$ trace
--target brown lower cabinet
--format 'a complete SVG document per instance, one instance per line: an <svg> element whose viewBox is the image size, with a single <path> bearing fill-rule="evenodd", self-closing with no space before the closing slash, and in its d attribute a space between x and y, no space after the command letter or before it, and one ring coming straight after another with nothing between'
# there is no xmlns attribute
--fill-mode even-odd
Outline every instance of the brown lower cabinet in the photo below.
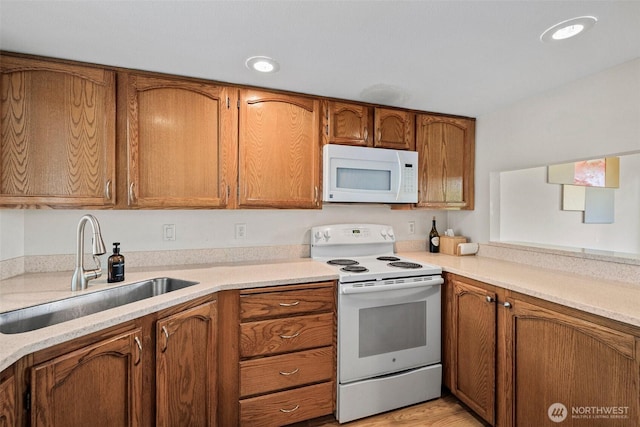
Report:
<svg viewBox="0 0 640 427"><path fill-rule="evenodd" d="M83 426L92 424L114 426L217 426L217 357L216 328L217 304L212 295L198 299L155 313L28 355L15 364L15 385L12 376L0 383L0 426ZM12 395L15 403L11 414Z"/></svg>
<svg viewBox="0 0 640 427"><path fill-rule="evenodd" d="M142 331L140 327L59 356L51 360L38 364L30 369L31 385L31 426L78 426L90 420L99 420L110 426L142 426L142 372L144 365L142 359Z"/></svg>
<svg viewBox="0 0 640 427"><path fill-rule="evenodd" d="M336 327L335 296L336 282L326 282L220 292L219 296L220 308L225 314L220 320L220 342L228 351L220 350L220 389L219 396L220 426L258 426L262 427L281 426L331 414L335 408Z"/></svg>
<svg viewBox="0 0 640 427"><path fill-rule="evenodd" d="M217 355L216 328L217 308L215 300L160 319L156 324L156 426L216 426L217 414Z"/></svg>
<svg viewBox="0 0 640 427"><path fill-rule="evenodd" d="M27 355L0 373L0 426L74 426L99 425L136 427L141 426L279 426L332 414L335 408L336 342L335 281L227 291L202 297Z"/></svg>
<svg viewBox="0 0 640 427"><path fill-rule="evenodd" d="M640 426L640 329L597 316L452 274L446 274L443 323L444 329L443 358L445 366L444 382L451 392L493 426Z"/></svg>
<svg viewBox="0 0 640 427"><path fill-rule="evenodd" d="M17 409L16 404L16 390L15 377L13 373L13 369L9 368L3 375L0 375L0 427L11 427L16 425L17 417L16 413Z"/></svg>

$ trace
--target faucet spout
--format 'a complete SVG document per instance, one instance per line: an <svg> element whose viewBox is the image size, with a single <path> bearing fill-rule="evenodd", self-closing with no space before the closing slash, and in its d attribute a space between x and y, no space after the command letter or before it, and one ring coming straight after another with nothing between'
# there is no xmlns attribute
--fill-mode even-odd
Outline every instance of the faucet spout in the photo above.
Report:
<svg viewBox="0 0 640 427"><path fill-rule="evenodd" d="M98 256L106 253L106 249L102 237L98 221L93 215L87 214L80 219L77 229L77 237L76 260L74 273L72 278L71 287L71 291L85 290L88 286L89 280L95 279L101 276L102 272L99 261ZM93 234L92 241L92 249L93 257L97 264L97 268L86 270L84 267L84 230L87 222L91 225Z"/></svg>

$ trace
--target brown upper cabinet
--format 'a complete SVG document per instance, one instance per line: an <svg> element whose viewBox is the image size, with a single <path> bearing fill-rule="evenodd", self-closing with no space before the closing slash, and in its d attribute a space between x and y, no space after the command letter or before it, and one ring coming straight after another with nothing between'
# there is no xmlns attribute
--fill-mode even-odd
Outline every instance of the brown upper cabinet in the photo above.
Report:
<svg viewBox="0 0 640 427"><path fill-rule="evenodd" d="M322 132L323 144L333 144L363 146L372 146L373 132L373 109L363 104L350 103L335 101L323 101L323 123Z"/></svg>
<svg viewBox="0 0 640 427"><path fill-rule="evenodd" d="M115 201L115 73L101 68L74 65L2 54L0 58L1 79L0 156L0 206L39 206L62 207L85 206L112 206Z"/></svg>
<svg viewBox="0 0 640 427"><path fill-rule="evenodd" d="M405 150L415 150L416 146L415 135L415 114L409 111L385 108L375 108L374 120L375 132L374 147Z"/></svg>
<svg viewBox="0 0 640 427"><path fill-rule="evenodd" d="M239 133L239 171L238 176L239 198L238 207L311 208L320 208L320 131L320 103L319 99L243 88L240 92Z"/></svg>
<svg viewBox="0 0 640 427"><path fill-rule="evenodd" d="M376 108L361 104L336 101L323 101L323 118L322 134L323 144L329 143L333 144L348 145L407 150L415 150L415 114L403 110L384 108Z"/></svg>
<svg viewBox="0 0 640 427"><path fill-rule="evenodd" d="M237 110L237 91L221 86L183 79L160 78L141 74L120 73L118 77L118 87L119 141L123 142L120 149L121 159L126 157L126 166L120 161L121 173L126 169L126 188L120 193L129 206L143 208L218 208L232 205L235 185Z"/></svg>
<svg viewBox="0 0 640 427"><path fill-rule="evenodd" d="M416 149L419 154L419 163L421 171L419 178L419 193L417 206L435 209L455 209L474 210L475 119L471 119L436 115L418 114L417 118L416 133Z"/></svg>
<svg viewBox="0 0 640 427"><path fill-rule="evenodd" d="M0 206L144 209L177 208L321 208L321 144L336 144L418 151L420 166L418 208L439 209L474 209L474 191L475 119L417 113L413 111L264 90L220 85L204 80L88 65L16 54L0 54L1 87L0 148Z"/></svg>

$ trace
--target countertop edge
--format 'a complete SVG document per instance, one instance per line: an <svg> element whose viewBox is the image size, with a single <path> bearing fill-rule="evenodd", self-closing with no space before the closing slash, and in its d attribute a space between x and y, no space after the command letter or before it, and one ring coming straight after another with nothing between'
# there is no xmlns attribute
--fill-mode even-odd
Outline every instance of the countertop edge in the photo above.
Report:
<svg viewBox="0 0 640 427"><path fill-rule="evenodd" d="M0 334L0 372L8 368L22 357L46 348L59 344L132 320L208 295L227 290L255 288L319 282L337 280L338 276L331 268L319 263L314 263L314 269L309 269L302 275L289 275L285 273L265 274L263 278L258 280L242 277L237 280L229 280L229 275L238 269L260 268L260 264L239 266L204 267L200 269L183 270L198 272L193 274L167 271L150 272L138 272L128 276L141 278L127 281L123 286L131 282L153 277L176 276L185 279L194 279L200 283L193 286L107 310L33 331L17 334ZM219 279L205 280L197 280L198 276L211 274L221 272ZM297 260L290 263L274 264L280 267L284 265L301 265Z"/></svg>

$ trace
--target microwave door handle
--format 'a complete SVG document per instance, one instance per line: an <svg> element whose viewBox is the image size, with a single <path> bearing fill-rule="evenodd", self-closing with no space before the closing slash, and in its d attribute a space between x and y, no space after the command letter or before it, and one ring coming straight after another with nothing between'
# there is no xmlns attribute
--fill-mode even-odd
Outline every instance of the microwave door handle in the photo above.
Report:
<svg viewBox="0 0 640 427"><path fill-rule="evenodd" d="M398 201L400 196L400 192L402 187L402 181L403 177L402 170L402 164L399 153L395 153L398 165L398 178L399 176L396 192L396 201Z"/></svg>

